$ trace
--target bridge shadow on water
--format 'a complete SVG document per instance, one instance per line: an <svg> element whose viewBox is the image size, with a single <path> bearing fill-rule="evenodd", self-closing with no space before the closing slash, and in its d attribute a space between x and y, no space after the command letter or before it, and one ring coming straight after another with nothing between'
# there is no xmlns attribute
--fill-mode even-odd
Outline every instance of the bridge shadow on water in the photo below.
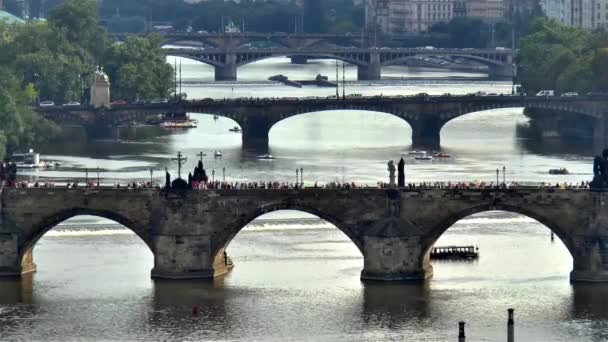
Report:
<svg viewBox="0 0 608 342"><path fill-rule="evenodd" d="M539 132L534 128L527 124L518 124L516 127L516 143L524 151L534 154L546 156L553 156L574 155L584 157L592 156L605 147L595 143L592 139L588 139L571 137L553 137L549 138L540 136Z"/></svg>

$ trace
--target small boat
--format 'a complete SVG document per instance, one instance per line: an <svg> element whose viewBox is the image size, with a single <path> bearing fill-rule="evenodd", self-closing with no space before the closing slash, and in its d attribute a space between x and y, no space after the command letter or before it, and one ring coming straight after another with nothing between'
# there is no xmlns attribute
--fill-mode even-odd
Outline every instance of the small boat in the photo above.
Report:
<svg viewBox="0 0 608 342"><path fill-rule="evenodd" d="M258 156L258 159L267 160L271 160L276 158L273 155L269 154L266 154Z"/></svg>
<svg viewBox="0 0 608 342"><path fill-rule="evenodd" d="M419 151L416 150L408 152L409 155L415 155L413 156L421 155L425 155L428 153L425 151Z"/></svg>
<svg viewBox="0 0 608 342"><path fill-rule="evenodd" d="M217 151L217 149L214 153L214 157L222 157L222 153L221 151Z"/></svg>
<svg viewBox="0 0 608 342"><path fill-rule="evenodd" d="M429 155L425 155L427 154L423 155L419 155L415 156L414 160L433 160L433 156Z"/></svg>
<svg viewBox="0 0 608 342"><path fill-rule="evenodd" d="M230 132L234 132L237 133L241 132L241 129L237 126L232 127L234 128L229 129Z"/></svg>
<svg viewBox="0 0 608 342"><path fill-rule="evenodd" d="M433 157L436 158L451 158L451 155L446 153L439 152L439 153L434 154Z"/></svg>
<svg viewBox="0 0 608 342"><path fill-rule="evenodd" d="M554 175L565 175L569 174L569 171L565 168L560 168L558 169L551 169L549 170L549 174Z"/></svg>
<svg viewBox="0 0 608 342"><path fill-rule="evenodd" d="M46 168L56 167L60 165L58 162L43 160L40 159L40 154L33 151L31 148L27 153L16 153L12 155L11 159L15 164L17 168L25 169Z"/></svg>
<svg viewBox="0 0 608 342"><path fill-rule="evenodd" d="M160 126L166 128L196 128L198 123L196 120L190 119L189 120L169 121L164 121L160 123Z"/></svg>

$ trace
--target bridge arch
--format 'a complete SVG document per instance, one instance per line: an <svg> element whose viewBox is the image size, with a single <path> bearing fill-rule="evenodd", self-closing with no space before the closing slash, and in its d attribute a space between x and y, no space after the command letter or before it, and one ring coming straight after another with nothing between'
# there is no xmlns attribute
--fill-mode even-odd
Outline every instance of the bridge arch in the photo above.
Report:
<svg viewBox="0 0 608 342"><path fill-rule="evenodd" d="M71 218L78 216L87 215L99 217L108 219L120 224L135 233L148 247L153 254L154 250L151 239L146 228L121 214L111 211L75 207L65 209L44 217L37 222L28 229L24 229L21 234L19 244L19 258L21 259L32 250L38 241L49 231L61 223Z"/></svg>
<svg viewBox="0 0 608 342"><path fill-rule="evenodd" d="M245 54L245 57L241 58L237 61L237 67L242 66L270 58L281 57L286 57L291 56L298 55L298 53L276 52L278 53L257 52L253 50L249 53ZM329 59L336 60L348 63L357 66L364 66L368 64L368 62L364 60L357 59L357 54L353 53L352 54L346 53L334 54L312 53L308 53L303 54L308 57Z"/></svg>
<svg viewBox="0 0 608 342"><path fill-rule="evenodd" d="M470 207L449 215L443 219L431 229L430 233L423 242L423 256L427 256L435 243L447 230L459 221L472 215L485 212L500 211L522 215L538 222L546 227L558 236L568 250L570 255L574 257L576 251L567 231L555 220L539 211L534 210L521 206L517 206L501 203L494 203L492 204L487 204Z"/></svg>
<svg viewBox="0 0 608 342"><path fill-rule="evenodd" d="M233 239L248 225L261 216L270 213L285 210L291 210L298 211L313 215L333 225L345 235L355 245L363 256L363 242L355 231L355 228L345 223L339 218L320 209L293 201L288 200L263 205L258 207L254 210L240 216L234 223L221 233L222 235L215 240L219 242L213 246L212 258L216 260L221 259L223 253L230 244Z"/></svg>

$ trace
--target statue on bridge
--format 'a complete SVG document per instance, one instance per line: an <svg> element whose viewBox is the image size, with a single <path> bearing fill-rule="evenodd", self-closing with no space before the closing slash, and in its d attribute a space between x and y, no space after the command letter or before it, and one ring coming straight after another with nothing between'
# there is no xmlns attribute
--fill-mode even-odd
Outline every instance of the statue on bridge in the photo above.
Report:
<svg viewBox="0 0 608 342"><path fill-rule="evenodd" d="M395 168L394 161L392 160L390 160L387 165L388 166L387 170L389 171L389 187L394 188L395 186Z"/></svg>
<svg viewBox="0 0 608 342"><path fill-rule="evenodd" d="M608 149L604 149L601 156L596 156L594 159L593 169L594 177L590 185L591 189L604 189L608 188Z"/></svg>
<svg viewBox="0 0 608 342"><path fill-rule="evenodd" d="M404 167L405 163L403 158L402 156L398 164L398 187L400 188L405 187L405 174Z"/></svg>

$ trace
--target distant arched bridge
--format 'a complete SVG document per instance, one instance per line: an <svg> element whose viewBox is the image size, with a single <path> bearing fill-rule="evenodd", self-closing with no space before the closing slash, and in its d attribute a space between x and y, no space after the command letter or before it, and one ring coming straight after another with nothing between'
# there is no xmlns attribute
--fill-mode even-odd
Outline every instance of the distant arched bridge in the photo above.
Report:
<svg viewBox="0 0 608 342"><path fill-rule="evenodd" d="M409 48L342 48L304 47L293 48L287 47L285 48L268 48L258 49L252 48L246 49L242 48L234 49L170 48L164 49L167 55L192 59L215 66L215 80L237 80L237 67L268 58L283 56L304 56L336 59L358 66L358 80L379 80L381 76L381 68L384 66L397 64L415 56L447 56L458 57L471 60L488 66L490 77L514 77L513 63L515 52L511 50L473 49L441 49Z"/></svg>
<svg viewBox="0 0 608 342"><path fill-rule="evenodd" d="M499 108L530 108L550 110L552 114L548 116L540 116L535 118L545 136L558 136L560 132L560 122L568 122L581 121L590 122L593 131L585 133L601 144L606 143L606 119L608 115L608 97L531 97L509 96L432 96L390 97L373 96L375 97L355 97L342 99L328 98L301 99L295 98L261 99L229 99L221 100L205 99L166 104L123 105L108 109L94 110L88 107L80 106L73 107L69 106L40 107L36 110L46 118L62 124L76 124L88 126L116 126L143 122L160 114L193 112L219 115L235 120L242 128L244 145L267 145L269 132L273 125L285 119L299 114L332 110L359 110L388 113L405 120L412 127L412 141L414 145L431 146L438 146L440 142L440 132L443 126L451 120L470 113Z"/></svg>

